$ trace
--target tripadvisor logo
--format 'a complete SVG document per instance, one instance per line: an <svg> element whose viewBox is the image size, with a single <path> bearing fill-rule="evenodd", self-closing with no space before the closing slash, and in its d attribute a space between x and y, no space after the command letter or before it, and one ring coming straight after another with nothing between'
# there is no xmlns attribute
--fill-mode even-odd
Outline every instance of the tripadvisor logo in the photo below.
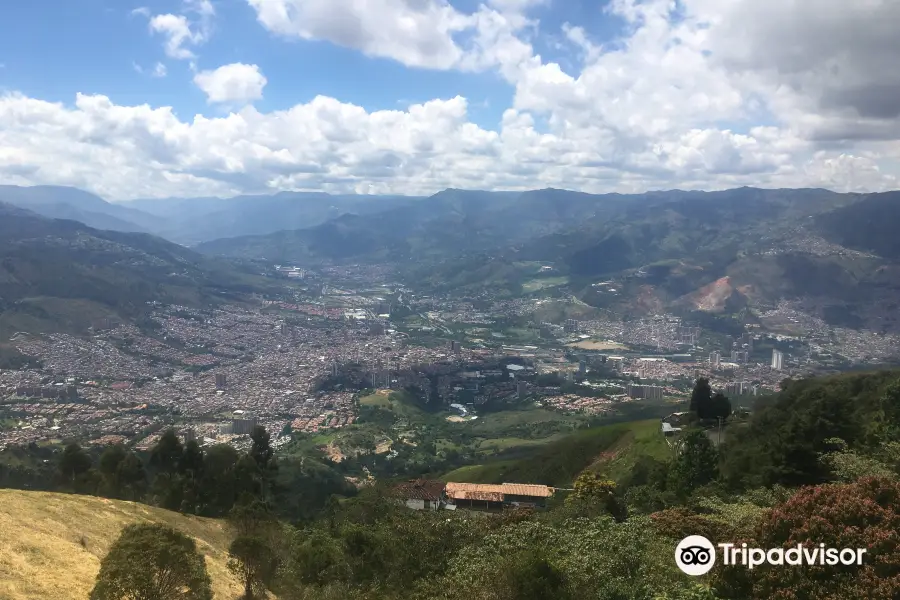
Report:
<svg viewBox="0 0 900 600"><path fill-rule="evenodd" d="M807 547L802 544L789 548L775 548L766 550L758 548L750 548L747 544L719 543L717 547L721 550L723 565L741 565L751 569L763 565L790 565L794 566L807 565L832 566L840 565L863 565L863 556L867 550L847 548L842 549L828 548L823 544ZM688 575L697 576L710 572L716 561L716 546L704 536L694 536L685 537L676 547L675 558L677 566Z"/></svg>

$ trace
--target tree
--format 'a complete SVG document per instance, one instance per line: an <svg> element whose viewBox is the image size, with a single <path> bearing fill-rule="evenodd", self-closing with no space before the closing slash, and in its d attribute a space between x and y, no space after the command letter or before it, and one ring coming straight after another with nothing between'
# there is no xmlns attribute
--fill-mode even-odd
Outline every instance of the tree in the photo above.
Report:
<svg viewBox="0 0 900 600"><path fill-rule="evenodd" d="M118 498L122 495L121 485L118 478L118 472L119 466L124 459L127 452L122 444L108 446L101 456L99 462L99 470L102 477L101 494L113 498Z"/></svg>
<svg viewBox="0 0 900 600"><path fill-rule="evenodd" d="M233 506L236 496L236 466L239 459L239 454L232 446L225 444L217 444L207 450L204 457L204 467L200 487L202 494L201 502L203 513L210 516L222 516L228 513Z"/></svg>
<svg viewBox="0 0 900 600"><path fill-rule="evenodd" d="M150 465L159 471L171 474L176 473L184 451L181 443L174 430L170 428L165 431L160 438L151 451L150 460Z"/></svg>
<svg viewBox="0 0 900 600"><path fill-rule="evenodd" d="M79 482L79 479L84 477L92 467L92 461L90 457L78 444L73 442L67 445L64 450L59 464L60 474L64 482L72 486L76 486Z"/></svg>
<svg viewBox="0 0 900 600"><path fill-rule="evenodd" d="M707 417L703 416L708 414L712 403L712 391L708 378L699 378L694 387L691 396L689 408L690 412L702 419Z"/></svg>
<svg viewBox="0 0 900 600"><path fill-rule="evenodd" d="M147 489L147 475L143 463L137 455L133 452L127 452L117 467L116 478L121 496L130 500L138 500L144 497Z"/></svg>
<svg viewBox="0 0 900 600"><path fill-rule="evenodd" d="M716 392L711 401L710 408L709 418L713 418L720 419L724 422L732 413L732 406L730 400L721 392ZM700 417L704 419L708 417Z"/></svg>
<svg viewBox="0 0 900 600"><path fill-rule="evenodd" d="M265 597L267 588L272 585L278 568L278 557L269 540L253 535L239 535L231 544L229 548L230 559L227 567L244 583L244 591L243 600L252 600Z"/></svg>
<svg viewBox="0 0 900 600"><path fill-rule="evenodd" d="M615 482L601 479L593 472L585 471L580 474L573 484L573 492L566 500L567 504L572 505L580 504L586 507L594 506L601 507L618 521L624 521L627 515L627 508L618 496Z"/></svg>
<svg viewBox="0 0 900 600"><path fill-rule="evenodd" d="M896 534L900 527L900 482L886 478L868 477L851 484L827 484L802 488L789 499L764 515L752 540L746 540L751 548L796 548L799 543L810 549L822 544L827 548L846 549L866 549L861 565L814 565L795 567L763 565L750 571L745 568L716 570L717 588L732 598L773 598L778 599L815 598L825 600L838 600L848 598L864 598L872 600L886 600L900 597L900 541Z"/></svg>
<svg viewBox="0 0 900 600"><path fill-rule="evenodd" d="M204 558L197 550L193 539L175 530L160 524L133 524L126 526L101 563L100 571L90 597L91 600L120 600L127 598L138 600L212 600L211 582L205 566Z"/></svg>
<svg viewBox="0 0 900 600"><path fill-rule="evenodd" d="M711 482L718 476L718 456L716 451L705 432L698 429L692 429L685 434L680 441L680 449L674 460L670 474L671 488L682 497L686 496L698 488Z"/></svg>
<svg viewBox="0 0 900 600"><path fill-rule="evenodd" d="M263 496L268 498L274 490L277 471L277 465L274 455L274 450L271 446L270 441L270 436L266 429L262 426L256 425L251 433L252 444L250 450L249 455L256 463L260 480L260 491Z"/></svg>

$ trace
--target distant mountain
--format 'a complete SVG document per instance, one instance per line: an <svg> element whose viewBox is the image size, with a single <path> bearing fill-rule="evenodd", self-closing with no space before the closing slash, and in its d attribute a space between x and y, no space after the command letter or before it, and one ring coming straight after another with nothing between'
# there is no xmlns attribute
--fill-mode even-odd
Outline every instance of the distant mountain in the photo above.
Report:
<svg viewBox="0 0 900 600"><path fill-rule="evenodd" d="M369 262L434 260L527 242L536 237L576 225L586 219L602 217L611 213L624 196L599 196L552 189L529 192L492 192L449 189L428 198L387 210L366 215L346 215L311 228L278 232L267 235L215 240L196 246L203 253L286 261L318 262L365 261Z"/></svg>
<svg viewBox="0 0 900 600"><path fill-rule="evenodd" d="M38 186L26 187L3 185L0 189L0 201L28 209L40 215L52 218L75 220L94 228L134 232L148 232L163 226L163 219L136 209L107 202L95 195L77 188L56 186Z"/></svg>
<svg viewBox="0 0 900 600"><path fill-rule="evenodd" d="M265 287L260 280L226 263L209 259L183 247L147 234L97 230L75 221L50 219L10 205L0 203L0 341L16 330L41 330L78 329L87 326L92 316L118 315L128 318L140 315L149 301L173 302L196 305Z"/></svg>
<svg viewBox="0 0 900 600"><path fill-rule="evenodd" d="M412 285L433 291L475 293L481 290L517 295L561 286L594 307L635 314L671 309L731 314L749 308L764 310L786 299L835 325L900 331L900 318L895 316L900 296L900 249L892 232L899 209L898 194L841 194L819 189L774 189L742 188L715 192L671 191L629 195L590 195L554 189L512 193L448 190L410 205L360 217L347 215L307 229L210 241L196 248L209 254L270 259L309 265L371 262L394 263ZM553 266L545 275L540 265Z"/></svg>
<svg viewBox="0 0 900 600"><path fill-rule="evenodd" d="M900 235L898 235L898 224L900 224L900 191L869 195L856 204L820 215L817 219L817 224L822 233L832 241L850 248L873 253L885 258L900 259Z"/></svg>
<svg viewBox="0 0 900 600"><path fill-rule="evenodd" d="M335 195L323 193L282 192L272 195L240 196L229 198L178 198L134 200L121 205L155 215L165 221L151 230L156 234L171 240L190 245L220 238L267 234L282 230L309 228L346 214L365 215L415 203L419 198L400 196Z"/></svg>

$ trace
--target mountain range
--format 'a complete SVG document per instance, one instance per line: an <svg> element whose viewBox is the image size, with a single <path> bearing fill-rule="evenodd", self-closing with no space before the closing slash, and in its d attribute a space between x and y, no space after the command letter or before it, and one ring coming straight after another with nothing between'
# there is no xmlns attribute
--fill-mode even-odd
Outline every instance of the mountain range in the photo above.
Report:
<svg viewBox="0 0 900 600"><path fill-rule="evenodd" d="M214 299L236 299L241 293L266 290L269 282L233 264L204 256L179 245L149 234L95 229L73 220L51 219L12 205L0 203L0 341L17 331L39 331L84 330L94 320L111 317L128 318L140 315L148 302L157 301L192 305L205 304Z"/></svg>
<svg viewBox="0 0 900 600"><path fill-rule="evenodd" d="M889 331L900 330L896 309L900 295L900 249L892 230L900 215L900 193L842 194L820 189L775 189L741 188L714 192L673 191L628 195L592 195L553 189L514 193L448 190L409 205L365 216L346 215L311 228L210 241L196 246L203 253L302 264L393 263L407 279L422 289L445 292L522 294L555 286L593 306L630 314L648 314L664 309L732 313L748 308L767 310L786 300L833 325Z"/></svg>
<svg viewBox="0 0 900 600"><path fill-rule="evenodd" d="M233 198L172 198L113 204L75 188L2 186L0 199L48 216L80 221L94 228L128 232L128 240L146 231L181 244L194 244L190 264L201 265L201 254L230 259L259 259L309 266L368 263L393 264L399 275L423 291L502 295L561 293L577 297L591 306L634 315L673 309L731 314L749 308L762 311L786 300L833 325L900 331L896 310L900 296L900 246L892 228L900 216L900 191L878 194L842 194L820 189L737 189L709 192L671 190L636 194L590 194L554 189L508 192L448 189L427 198L284 192L268 196L241 196ZM89 235L109 240L112 231L95 232ZM169 245L169 252L188 252L185 248Z"/></svg>
<svg viewBox="0 0 900 600"><path fill-rule="evenodd" d="M401 196L332 195L324 193L283 192L271 195L241 196L230 198L179 198L141 199L120 203L107 202L98 196L76 188L55 186L0 186L0 201L27 209L46 217L75 220L94 228L128 232L151 233L180 244L191 245L220 238L272 233L280 230L308 228L349 213L363 215L413 203L418 198Z"/></svg>

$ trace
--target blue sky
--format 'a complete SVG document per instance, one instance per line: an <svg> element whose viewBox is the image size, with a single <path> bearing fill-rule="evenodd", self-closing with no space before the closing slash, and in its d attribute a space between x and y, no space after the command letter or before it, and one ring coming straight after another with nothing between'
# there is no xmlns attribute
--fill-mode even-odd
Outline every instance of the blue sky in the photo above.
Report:
<svg viewBox="0 0 900 600"><path fill-rule="evenodd" d="M0 22L0 185L74 185L113 199L167 196L220 196L288 190L424 195L450 187L507 190L555 187L593 192L633 192L651 189L720 189L745 185L863 191L900 188L900 116L890 113L884 90L900 89L900 49L893 23L900 21L900 2L848 4L833 0L463 0L239 0L36 0L6 2Z"/></svg>
<svg viewBox="0 0 900 600"><path fill-rule="evenodd" d="M184 12L185 4L180 0L123 2L118 0L45 0L38 2L8 2L0 26L0 87L47 100L71 103L76 93L103 94L118 104L133 105L172 106L183 120L199 113L210 115L221 114L222 110L208 104L204 92L190 84L193 74L188 63L166 57L160 36L149 33L147 16L132 11L144 7L151 15ZM255 104L260 111L282 110L324 94L361 106L369 111L404 108L407 104L462 95L470 101L469 118L483 127L497 128L502 113L511 103L515 88L494 72L469 73L410 68L388 58L374 57L324 41L291 40L268 31L257 22L255 10L244 0L218 0L214 2L216 14L208 41L196 49L196 69L205 70L236 62L258 65L268 80L264 98ZM565 0L536 7L529 15L541 21L541 31L532 37L536 52L577 75L578 56L559 31L564 23L576 23L586 28L598 43L619 34L623 21L604 13L601 3L588 0ZM452 4L464 14L477 10L480 2L461 0ZM168 76L154 79L150 74L157 62L166 66ZM139 74L135 64L146 71Z"/></svg>

